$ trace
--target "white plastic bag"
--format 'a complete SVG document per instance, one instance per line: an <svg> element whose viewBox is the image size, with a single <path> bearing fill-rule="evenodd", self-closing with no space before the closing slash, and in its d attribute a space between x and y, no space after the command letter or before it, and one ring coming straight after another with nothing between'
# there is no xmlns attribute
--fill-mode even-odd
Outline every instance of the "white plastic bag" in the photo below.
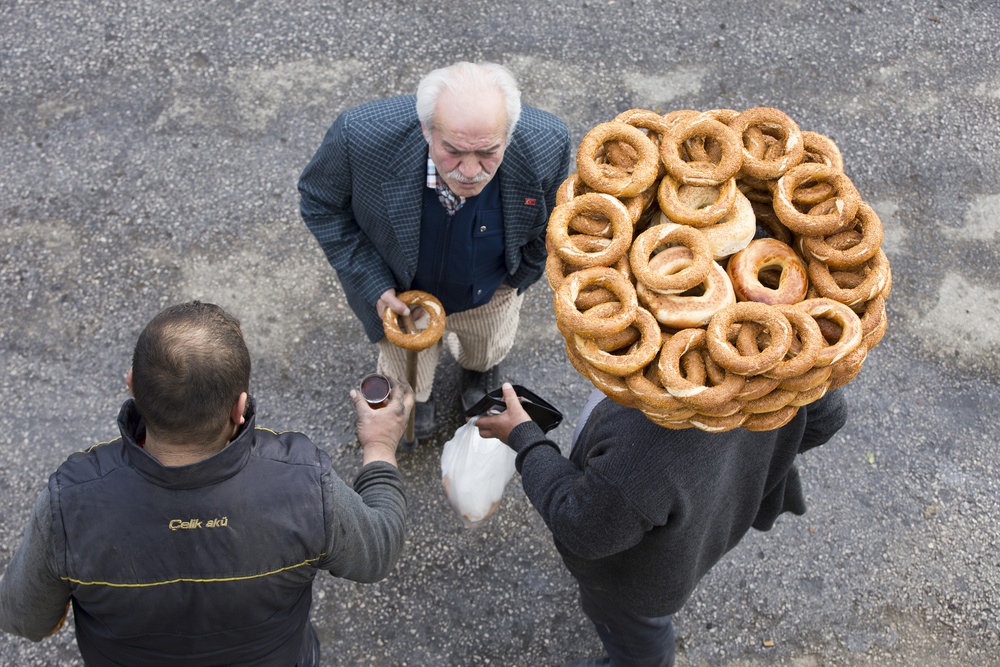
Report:
<svg viewBox="0 0 1000 667"><path fill-rule="evenodd" d="M483 438L475 425L477 418L473 418L458 428L452 438L444 445L441 458L442 480L447 497L454 508L463 519L467 527L476 527L486 521L496 509L502 497L506 485L514 474L516 453L496 438Z"/></svg>

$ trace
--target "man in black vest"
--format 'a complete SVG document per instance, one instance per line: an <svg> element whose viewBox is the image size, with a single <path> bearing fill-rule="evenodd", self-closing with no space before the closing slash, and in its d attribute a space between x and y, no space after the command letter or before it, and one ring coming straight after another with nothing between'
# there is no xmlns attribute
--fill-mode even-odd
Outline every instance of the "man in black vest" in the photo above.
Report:
<svg viewBox="0 0 1000 667"><path fill-rule="evenodd" d="M318 569L357 582L375 582L389 575L403 546L406 501L394 454L414 398L407 383L393 381L389 406L374 411L352 390L364 463L351 488L338 477L327 454L299 433L256 428L253 398L248 396L251 361L237 320L215 305L193 302L165 309L148 324L139 337L126 381L134 398L125 402L117 419L121 437L74 454L58 468L37 498L27 533L0 580L0 629L37 641L59 630L72 604L79 649L88 666L197 665L319 666L319 642L309 620L312 583Z"/></svg>

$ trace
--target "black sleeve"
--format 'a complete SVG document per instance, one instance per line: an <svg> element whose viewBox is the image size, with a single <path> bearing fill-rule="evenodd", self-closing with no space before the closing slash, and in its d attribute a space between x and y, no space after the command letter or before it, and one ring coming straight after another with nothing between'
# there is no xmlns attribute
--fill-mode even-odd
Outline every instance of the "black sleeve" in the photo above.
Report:
<svg viewBox="0 0 1000 667"><path fill-rule="evenodd" d="M806 406L807 416L807 421L799 449L800 453L821 445L825 443L838 431L845 425L847 418L847 404L842 387L829 392L819 400Z"/></svg>

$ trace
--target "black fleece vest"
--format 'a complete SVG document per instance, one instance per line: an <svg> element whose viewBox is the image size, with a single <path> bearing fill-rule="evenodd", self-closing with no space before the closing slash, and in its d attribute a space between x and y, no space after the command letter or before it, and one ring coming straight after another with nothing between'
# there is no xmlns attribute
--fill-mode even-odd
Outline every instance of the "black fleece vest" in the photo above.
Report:
<svg viewBox="0 0 1000 667"><path fill-rule="evenodd" d="M49 480L59 574L71 584L78 646L88 665L184 665L190 667L214 665L293 666L303 641L311 603L311 586L325 542L321 480L324 455L303 435L255 429L252 416L236 439L216 455L189 466L164 467L134 443L145 435L132 401L127 401L118 419L123 438L72 455Z"/></svg>

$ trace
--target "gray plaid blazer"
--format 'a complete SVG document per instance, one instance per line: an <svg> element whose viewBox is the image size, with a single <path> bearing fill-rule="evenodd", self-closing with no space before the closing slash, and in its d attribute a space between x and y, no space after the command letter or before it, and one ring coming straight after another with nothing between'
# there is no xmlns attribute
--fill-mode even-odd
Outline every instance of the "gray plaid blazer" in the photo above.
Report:
<svg viewBox="0 0 1000 667"><path fill-rule="evenodd" d="M385 335L374 303L390 287L400 292L410 288L417 265L423 192L426 185L427 147L416 112L414 95L374 101L343 112L328 130L322 144L302 174L298 183L301 215L337 273L351 307L364 326L367 337L374 343ZM555 205L556 191L568 174L571 150L570 136L566 124L551 114L525 105L498 173L503 209L507 284L522 291L542 276L546 255L544 240L548 218Z"/></svg>

